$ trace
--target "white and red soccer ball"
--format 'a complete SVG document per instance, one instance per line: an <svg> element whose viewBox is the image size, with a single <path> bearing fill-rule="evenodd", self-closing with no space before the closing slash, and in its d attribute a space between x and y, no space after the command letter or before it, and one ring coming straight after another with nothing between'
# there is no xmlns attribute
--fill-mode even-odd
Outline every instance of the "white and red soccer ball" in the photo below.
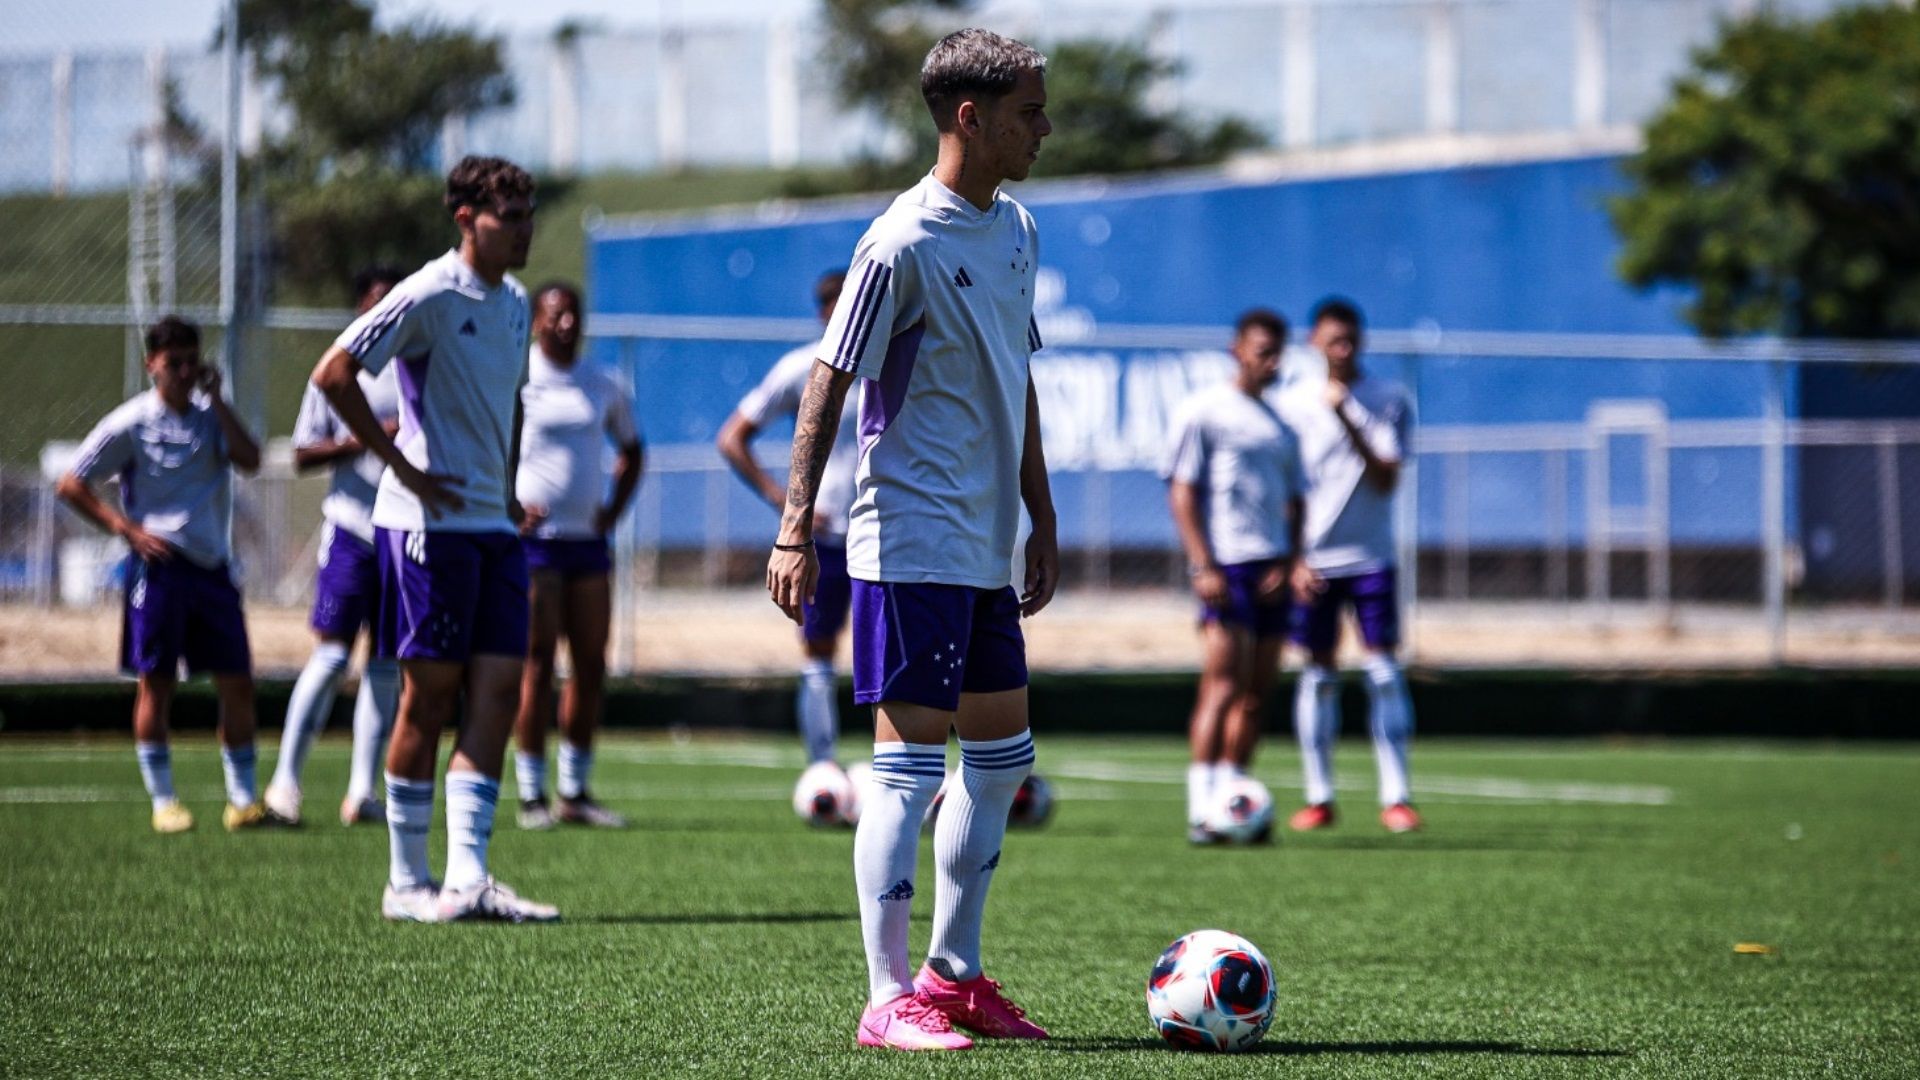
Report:
<svg viewBox="0 0 1920 1080"><path fill-rule="evenodd" d="M856 786L849 774L833 762L821 761L810 765L801 775L795 787L792 798L793 811L804 821L818 827L829 827L857 821L858 812Z"/></svg>
<svg viewBox="0 0 1920 1080"><path fill-rule="evenodd" d="M1177 1049L1236 1053L1250 1048L1264 1036L1273 1018L1277 993L1271 967L1261 951L1242 937L1220 930L1197 930L1176 940L1164 951L1149 975L1146 994L1149 1017L1161 1038Z"/></svg>
<svg viewBox="0 0 1920 1080"><path fill-rule="evenodd" d="M1271 833L1275 812L1274 800L1268 788L1258 780L1248 777L1236 777L1217 787L1209 803L1201 823L1207 830L1233 843L1251 843L1263 840Z"/></svg>

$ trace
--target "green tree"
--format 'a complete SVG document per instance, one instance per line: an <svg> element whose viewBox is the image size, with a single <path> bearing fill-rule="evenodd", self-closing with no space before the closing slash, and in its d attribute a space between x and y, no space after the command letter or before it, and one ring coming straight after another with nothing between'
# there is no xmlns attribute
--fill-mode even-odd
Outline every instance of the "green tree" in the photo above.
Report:
<svg viewBox="0 0 1920 1080"><path fill-rule="evenodd" d="M1055 126L1036 167L1036 176L1126 172L1207 164L1265 141L1255 129L1238 119L1202 120L1174 110L1155 110L1147 102L1154 83L1178 75L1180 65L1153 57L1133 43L1089 39L1037 43L1048 56L1048 113ZM938 39L959 26L976 5L970 0L823 0L829 59L837 91L846 103L874 111L898 138L899 152L865 163L873 179L893 181L918 172L933 155L936 138L919 91L919 70L927 52Z"/></svg>
<svg viewBox="0 0 1920 1080"><path fill-rule="evenodd" d="M335 296L354 269L371 261L420 262L447 245L451 233L440 207L438 180L432 176L440 131L448 117L475 114L512 103L514 92L500 41L419 16L389 27L376 26L372 6L364 0L242 0L239 15L241 43L251 51L258 75L273 86L294 117L284 133L270 140L255 166L272 204L279 268L298 291Z"/></svg>
<svg viewBox="0 0 1920 1080"><path fill-rule="evenodd" d="M1624 279L1641 287L1673 283L1693 289L1688 319L1710 336L1755 332L1869 338L1920 333L1920 12L1907 5L1844 8L1812 23L1766 14L1724 26L1717 43L1697 53L1666 107L1646 126L1645 148L1626 165L1633 189L1610 204L1614 223L1625 243L1618 267Z"/></svg>

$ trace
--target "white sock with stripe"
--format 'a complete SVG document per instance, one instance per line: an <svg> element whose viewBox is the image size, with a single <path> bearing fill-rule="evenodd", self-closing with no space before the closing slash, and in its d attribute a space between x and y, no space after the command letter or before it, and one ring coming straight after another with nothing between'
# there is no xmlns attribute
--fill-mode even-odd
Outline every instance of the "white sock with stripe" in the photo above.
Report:
<svg viewBox="0 0 1920 1080"><path fill-rule="evenodd" d="M590 748L581 748L563 738L558 753L558 775L557 792L562 799L576 800L582 797L588 789L594 754Z"/></svg>
<svg viewBox="0 0 1920 1080"><path fill-rule="evenodd" d="M1295 730L1302 757L1306 802L1312 806L1333 802L1335 795L1332 756L1340 725L1337 673L1310 663L1302 671L1297 682L1294 715Z"/></svg>
<svg viewBox="0 0 1920 1080"><path fill-rule="evenodd" d="M176 799L171 770L170 747L166 742L136 742L136 754L143 783L155 809Z"/></svg>
<svg viewBox="0 0 1920 1080"><path fill-rule="evenodd" d="M546 781L547 763L544 753L533 754L518 751L515 755L515 773L519 799L523 802L539 802L546 800Z"/></svg>
<svg viewBox="0 0 1920 1080"><path fill-rule="evenodd" d="M921 825L929 805L945 777L945 746L889 742L875 744L873 769L854 843L854 870L870 984L870 1004L881 1004L911 991L909 927Z"/></svg>
<svg viewBox="0 0 1920 1080"><path fill-rule="evenodd" d="M227 799L230 804L237 807L249 806L257 800L256 768L257 754L255 745L251 742L243 746L235 747L222 746L221 754Z"/></svg>
<svg viewBox="0 0 1920 1080"><path fill-rule="evenodd" d="M324 727L332 711L339 680L349 661L349 647L338 642L322 641L317 644L293 687L283 725L283 731L272 786L298 790L306 758L317 735Z"/></svg>
<svg viewBox="0 0 1920 1080"><path fill-rule="evenodd" d="M468 889L483 883L488 876L488 851L497 805L499 781L476 772L461 770L446 773L447 797L448 852L445 887L449 889Z"/></svg>
<svg viewBox="0 0 1920 1080"><path fill-rule="evenodd" d="M1413 713L1403 673L1393 657L1375 654L1369 657L1365 663L1370 699L1369 719L1379 776L1379 802L1384 807L1410 801L1408 751L1413 732Z"/></svg>
<svg viewBox="0 0 1920 1080"><path fill-rule="evenodd" d="M835 672L832 660L810 659L802 669L796 699L798 722L803 743L810 763L834 760L838 731Z"/></svg>
<svg viewBox="0 0 1920 1080"><path fill-rule="evenodd" d="M957 781L950 786L935 828L936 895L929 962L939 974L952 981L965 981L981 974L980 941L986 898L1000 857L1010 809L1025 777L1030 773L1035 757L1030 731L998 740L960 741L962 759Z"/></svg>
<svg viewBox="0 0 1920 1080"><path fill-rule="evenodd" d="M353 722L353 737L347 798L356 802L374 798L386 744L397 710L399 675L397 660L373 658L367 662L356 698Z"/></svg>
<svg viewBox="0 0 1920 1080"><path fill-rule="evenodd" d="M385 776L387 795L387 816L390 838L390 884L397 889L421 887L432 884L428 858L428 836L431 824L435 785L433 779L411 780L387 772Z"/></svg>
<svg viewBox="0 0 1920 1080"><path fill-rule="evenodd" d="M1189 763L1186 780L1187 802L1187 822L1189 826L1199 825L1206 814L1213 788L1213 768L1211 763L1197 763Z"/></svg>

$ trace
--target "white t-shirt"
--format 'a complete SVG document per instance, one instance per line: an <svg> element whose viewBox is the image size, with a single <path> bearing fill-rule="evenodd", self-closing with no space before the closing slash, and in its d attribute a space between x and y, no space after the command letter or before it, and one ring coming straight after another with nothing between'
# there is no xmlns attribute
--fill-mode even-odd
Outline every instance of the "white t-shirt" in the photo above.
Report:
<svg viewBox="0 0 1920 1080"><path fill-rule="evenodd" d="M814 534L818 540L833 544L844 544L849 511L853 502L855 487L855 468L859 458L858 407L855 403L844 409L833 450L827 462L816 494L815 511L825 526ZM794 417L816 361L817 345L811 343L785 353L757 386L741 399L736 412L757 428L765 428L775 417Z"/></svg>
<svg viewBox="0 0 1920 1080"><path fill-rule="evenodd" d="M131 521L175 547L187 559L205 568L216 568L231 557L232 474L225 437L208 401L197 392L186 414L174 413L155 391L147 391L122 404L102 419L82 441L69 472L90 483L117 476L123 510Z"/></svg>
<svg viewBox="0 0 1920 1080"><path fill-rule="evenodd" d="M570 366L556 365L536 344L529 355L529 380L521 390L523 421L515 495L523 505L544 507L547 513L534 534L545 539L597 539L594 518L607 501L609 482L607 442L624 448L639 441L627 389L612 371L579 358Z"/></svg>
<svg viewBox="0 0 1920 1080"><path fill-rule="evenodd" d="M1168 480L1194 485L1202 491L1205 532L1215 562L1226 565L1286 557L1293 554L1287 519L1288 502L1305 494L1305 482L1298 445L1294 435L1267 400L1246 396L1232 381L1200 390L1184 405L1176 423L1175 436L1163 475Z"/></svg>
<svg viewBox="0 0 1920 1080"><path fill-rule="evenodd" d="M335 343L377 375L396 359L401 424L397 444L407 460L422 471L456 477L463 507L429 519L416 496L400 484L389 469L379 483L372 519L377 527L410 531L485 532L514 531L507 510L508 462L517 392L525 370L530 315L526 290L510 275L498 286L488 287L454 250L402 281L377 305L354 321Z"/></svg>
<svg viewBox="0 0 1920 1080"><path fill-rule="evenodd" d="M929 175L894 201L859 241L838 306L817 355L824 363L862 376L855 497L848 528L848 573L867 581L940 583L994 589L1009 585L1020 514L1019 467L1023 451L1030 356L1042 346L1032 314L1039 241L1031 215L1002 192L983 213Z"/></svg>
<svg viewBox="0 0 1920 1080"><path fill-rule="evenodd" d="M1277 396L1280 414L1297 435L1308 484L1304 538L1308 565L1325 576L1350 576L1390 567L1394 561L1393 496L1363 481L1365 463L1341 423L1322 399L1325 383L1308 381L1292 386ZM1401 461L1409 442L1413 418L1410 395L1399 383L1364 375L1351 386L1346 411L1379 459Z"/></svg>
<svg viewBox="0 0 1920 1080"><path fill-rule="evenodd" d="M329 491L322 504L323 515L329 523L366 542L373 542L372 512L377 489L385 468L383 461L367 450L336 461L332 464ZM353 435L319 388L309 383L304 393L292 437L294 448L301 449L340 442ZM399 415L398 393L392 367L377 375L363 371L357 380L376 418L384 425Z"/></svg>

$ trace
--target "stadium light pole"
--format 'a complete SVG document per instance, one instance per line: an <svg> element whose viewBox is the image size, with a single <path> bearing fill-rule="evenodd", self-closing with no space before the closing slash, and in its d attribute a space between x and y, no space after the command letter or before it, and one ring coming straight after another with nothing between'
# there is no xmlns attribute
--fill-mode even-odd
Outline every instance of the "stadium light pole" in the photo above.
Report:
<svg viewBox="0 0 1920 1080"><path fill-rule="evenodd" d="M222 325L222 351L230 395L238 392L237 368L239 361L237 314L238 209L237 190L237 168L241 79L239 68L240 51L238 41L239 0L225 0L225 32L222 39L222 62L225 94L221 154L219 318Z"/></svg>

